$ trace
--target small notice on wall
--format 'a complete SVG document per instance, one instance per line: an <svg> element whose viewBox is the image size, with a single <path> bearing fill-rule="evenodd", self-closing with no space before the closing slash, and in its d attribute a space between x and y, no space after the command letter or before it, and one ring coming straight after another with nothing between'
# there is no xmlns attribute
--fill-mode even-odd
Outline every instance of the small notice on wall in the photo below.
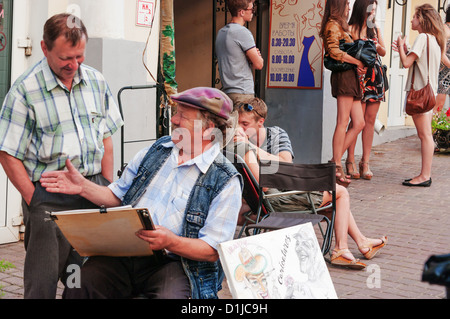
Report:
<svg viewBox="0 0 450 319"><path fill-rule="evenodd" d="M267 87L282 88L293 88L314 89L321 88L322 84L323 47L322 40L319 35L322 19L325 1L323 0L310 0L294 1L273 0L271 7L271 16L269 50L268 67L268 80Z"/></svg>
<svg viewBox="0 0 450 319"><path fill-rule="evenodd" d="M153 19L155 11L155 0L137 0L137 4L136 25L141 26L148 27L152 27Z"/></svg>

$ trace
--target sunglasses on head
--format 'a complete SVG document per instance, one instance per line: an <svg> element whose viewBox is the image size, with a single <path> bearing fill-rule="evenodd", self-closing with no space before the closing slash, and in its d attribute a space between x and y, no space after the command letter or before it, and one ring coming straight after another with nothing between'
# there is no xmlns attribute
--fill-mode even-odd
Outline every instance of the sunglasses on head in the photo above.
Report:
<svg viewBox="0 0 450 319"><path fill-rule="evenodd" d="M243 108L246 112L250 112L254 111L256 114L262 118L264 117L257 111L255 109L251 104L247 103L242 103L238 106L238 110L239 109Z"/></svg>

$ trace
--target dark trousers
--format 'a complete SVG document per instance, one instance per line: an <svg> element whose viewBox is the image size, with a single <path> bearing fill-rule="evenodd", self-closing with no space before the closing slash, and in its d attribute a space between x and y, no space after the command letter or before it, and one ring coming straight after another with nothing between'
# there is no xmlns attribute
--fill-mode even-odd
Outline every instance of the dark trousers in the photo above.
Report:
<svg viewBox="0 0 450 319"><path fill-rule="evenodd" d="M120 299L131 298L141 296L153 299L186 299L190 297L190 284L180 261L166 257L161 260L153 257L112 257L96 256L88 259L81 269L80 282L82 283L80 288L70 288L66 286L63 295L63 299Z"/></svg>
<svg viewBox="0 0 450 319"><path fill-rule="evenodd" d="M62 283L66 284L66 279L71 273L66 271L68 265L75 264L80 266L83 260L79 255L71 246L59 229L55 222L50 219L49 212L76 209L98 208L93 203L77 195L72 195L49 193L37 182L35 191L29 206L22 200L25 229L25 235L24 242L26 253L24 268L24 298L29 299L54 299L56 295L58 280L61 279ZM100 185L108 185L109 183L103 176L98 175L87 178Z"/></svg>

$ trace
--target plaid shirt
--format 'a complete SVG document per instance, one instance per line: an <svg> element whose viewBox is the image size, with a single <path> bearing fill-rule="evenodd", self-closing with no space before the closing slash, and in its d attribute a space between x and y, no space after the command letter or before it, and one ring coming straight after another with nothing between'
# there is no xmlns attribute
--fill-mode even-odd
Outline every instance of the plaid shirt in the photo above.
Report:
<svg viewBox="0 0 450 319"><path fill-rule="evenodd" d="M179 236L183 236L183 227L185 220L185 210L191 192L200 173L206 173L208 169L220 151L219 143L214 143L212 147L200 155L178 166L178 156L179 150L172 141L161 145L165 147L173 147L171 154L155 176L135 207L148 207L155 224L163 226ZM236 226L238 213L241 206L241 187L238 177L233 177L214 199L211 204L209 213L205 223L198 236L216 250L217 244L232 239ZM127 166L121 178L108 186L117 197L122 199L128 190L136 175L141 162L150 147L147 147L140 151Z"/></svg>
<svg viewBox="0 0 450 319"><path fill-rule="evenodd" d="M107 138L113 134L123 123L119 110L113 99L108 86L103 76L93 68L84 65L80 66L79 71L74 77L72 89L70 93L51 70L45 57L20 77L14 84L6 97L0 113L0 150L22 161L32 181L38 181L43 172L59 170L65 167L65 160L69 157L76 168L85 176L91 176L101 172L101 162L104 152L103 139Z"/></svg>

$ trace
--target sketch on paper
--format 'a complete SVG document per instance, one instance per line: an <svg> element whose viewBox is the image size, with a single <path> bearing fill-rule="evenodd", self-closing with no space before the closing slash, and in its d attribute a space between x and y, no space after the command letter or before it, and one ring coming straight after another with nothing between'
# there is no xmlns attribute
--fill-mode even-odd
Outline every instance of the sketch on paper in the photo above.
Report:
<svg viewBox="0 0 450 319"><path fill-rule="evenodd" d="M219 245L219 254L233 298L240 299L246 298L259 299L320 299L337 298L336 293L323 257L313 228L311 223L309 223L284 229L230 241Z"/></svg>

